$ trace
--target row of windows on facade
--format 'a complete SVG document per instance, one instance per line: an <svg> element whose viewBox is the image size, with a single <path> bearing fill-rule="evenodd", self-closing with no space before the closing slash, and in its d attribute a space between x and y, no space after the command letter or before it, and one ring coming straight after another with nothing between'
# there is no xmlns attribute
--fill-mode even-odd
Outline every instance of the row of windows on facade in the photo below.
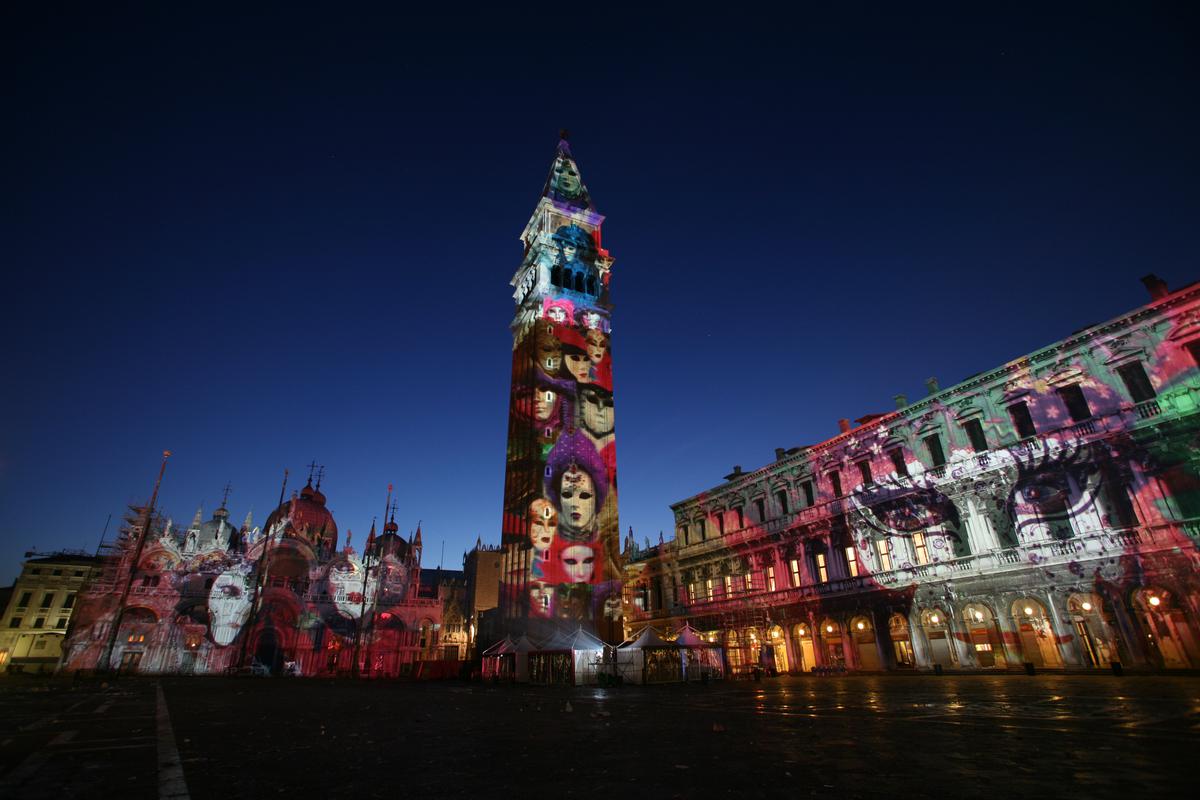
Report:
<svg viewBox="0 0 1200 800"><path fill-rule="evenodd" d="M33 596L33 591L24 591L19 597L16 606L16 610L21 611L29 607ZM54 607L55 592L45 592L42 596L39 608L43 610L48 610ZM76 596L74 592L66 593L60 609L67 610L73 608Z"/></svg>
<svg viewBox="0 0 1200 800"><path fill-rule="evenodd" d="M703 583L693 582L687 585L689 603L706 602L758 591L774 592L780 589L777 581L775 567L769 565L759 573L762 582L755 581L754 572L749 571L740 576L727 575L720 579L706 579ZM819 584L829 583L831 577L829 556L823 552L815 552L809 558L809 565L813 579ZM852 579L862 575L857 549L853 546L846 546L841 551L843 572ZM930 564L929 546L923 533L911 533L915 561L919 565ZM892 553L886 540L876 540L875 545L882 571L891 571L894 566ZM803 573L800 559L794 558L787 561L789 583L785 588L797 588L802 585Z"/></svg>
<svg viewBox="0 0 1200 800"><path fill-rule="evenodd" d="M557 287L591 295L595 295L597 291L596 277L591 275L585 276L583 272L575 272L555 265L551 271L551 283Z"/></svg>
<svg viewBox="0 0 1200 800"><path fill-rule="evenodd" d="M1135 404L1155 399L1156 394L1141 364L1134 362L1118 368L1117 372L1125 383ZM1092 411L1079 385L1073 384L1056 390L1063 401L1073 424L1085 422L1093 417ZM1008 406L1007 410L1019 439L1024 440L1037 436L1038 432L1026 401L1019 401ZM990 449L980 419L968 419L961 424L974 453L986 453ZM940 434L934 433L921 438L931 464L934 469L944 466L947 461ZM908 477L909 473L902 448L897 447L886 452L897 477ZM840 498L844 496L841 472L834 470L826 474L833 497ZM871 460L864 459L855 463L863 484L868 486L874 482ZM809 507L815 504L815 488L812 479L799 484L805 504L796 509ZM787 490L777 490L775 496L778 515L788 515L792 510ZM765 497L753 500L759 523L768 519ZM725 533L725 514L718 513L715 518L718 536ZM738 530L745 527L743 508L734 508ZM701 520L698 524L699 542L707 539L707 526ZM684 544L690 544L688 524L681 526L681 534ZM1194 354L1200 364L1200 342Z"/></svg>
<svg viewBox="0 0 1200 800"><path fill-rule="evenodd" d="M37 567L28 569L28 574L33 575L40 575L44 573L43 568ZM64 569L58 568L53 568L49 574L53 576L63 576L65 573ZM86 571L82 570L73 570L73 577L84 577Z"/></svg>

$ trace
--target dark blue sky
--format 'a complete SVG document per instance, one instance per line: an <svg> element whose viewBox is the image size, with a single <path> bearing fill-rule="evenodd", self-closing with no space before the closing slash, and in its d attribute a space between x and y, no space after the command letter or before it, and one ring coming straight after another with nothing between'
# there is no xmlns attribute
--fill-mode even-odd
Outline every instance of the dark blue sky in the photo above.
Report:
<svg viewBox="0 0 1200 800"><path fill-rule="evenodd" d="M668 504L714 485L735 463L751 469L771 460L774 447L811 443L836 434L836 419L889 409L897 392L919 397L930 374L947 385L1143 303L1138 277L1153 270L1175 286L1200 278L1196 232L1200 178L1196 16L1181 6L1142 4L1121 14L1080 7L1078 13L995 16L931 6L914 17L851 6L842 18L689 19L658 11L632 18L602 9L488 18L462 10L449 20L285 10L238 18L169 11L7 9L2 23L5 90L3 229L5 369L0 455L0 582L13 578L25 548L95 547L107 515L149 494L161 449L173 449L161 500L168 514L185 523L200 503L210 513L230 480L232 513L263 520L276 501L284 466L297 478L312 458L327 466L325 489L340 526L361 542L392 481L398 488L402 531L423 520L428 566L436 565L442 540L450 568L475 538L498 542L510 363L510 278L522 254L517 240L540 191L560 127L566 126L614 256L614 339L621 524L653 539L672 526Z"/></svg>

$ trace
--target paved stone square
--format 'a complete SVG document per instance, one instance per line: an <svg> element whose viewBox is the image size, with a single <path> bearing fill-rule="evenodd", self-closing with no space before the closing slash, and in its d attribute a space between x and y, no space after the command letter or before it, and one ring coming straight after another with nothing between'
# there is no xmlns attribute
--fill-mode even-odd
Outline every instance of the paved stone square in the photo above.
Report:
<svg viewBox="0 0 1200 800"><path fill-rule="evenodd" d="M1014 796L1162 797L1192 792L1200 729L1200 679L1192 677L1019 675L783 677L754 682L648 687L554 689L457 683L363 683L276 679L123 679L110 684L10 681L0 684L0 797L182 797L178 765L190 797L476 797L501 791L587 798L627 791L638 797L782 796L817 797L951 797Z"/></svg>

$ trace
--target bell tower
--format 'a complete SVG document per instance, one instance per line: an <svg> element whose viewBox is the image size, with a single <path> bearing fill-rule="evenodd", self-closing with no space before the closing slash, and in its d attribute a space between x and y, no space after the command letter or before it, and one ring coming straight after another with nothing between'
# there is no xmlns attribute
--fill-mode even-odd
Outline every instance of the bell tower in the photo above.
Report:
<svg viewBox="0 0 1200 800"><path fill-rule="evenodd" d="M525 254L510 284L514 287L512 374L502 530L501 612L506 633L545 636L557 629L573 631L580 626L613 643L622 639L621 596L612 369L610 280L614 261L601 242L602 216L596 211L563 131L542 194L521 237Z"/></svg>

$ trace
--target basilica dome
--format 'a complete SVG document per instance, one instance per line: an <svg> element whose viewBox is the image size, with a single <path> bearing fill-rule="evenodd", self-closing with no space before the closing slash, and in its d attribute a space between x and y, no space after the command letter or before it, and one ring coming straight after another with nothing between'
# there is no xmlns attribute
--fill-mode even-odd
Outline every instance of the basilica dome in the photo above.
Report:
<svg viewBox="0 0 1200 800"><path fill-rule="evenodd" d="M326 506L326 497L309 483L295 496L278 507L267 519L264 530L269 533L281 522L288 523L282 533L286 536L301 539L316 547L331 553L336 547L338 530L333 515Z"/></svg>

